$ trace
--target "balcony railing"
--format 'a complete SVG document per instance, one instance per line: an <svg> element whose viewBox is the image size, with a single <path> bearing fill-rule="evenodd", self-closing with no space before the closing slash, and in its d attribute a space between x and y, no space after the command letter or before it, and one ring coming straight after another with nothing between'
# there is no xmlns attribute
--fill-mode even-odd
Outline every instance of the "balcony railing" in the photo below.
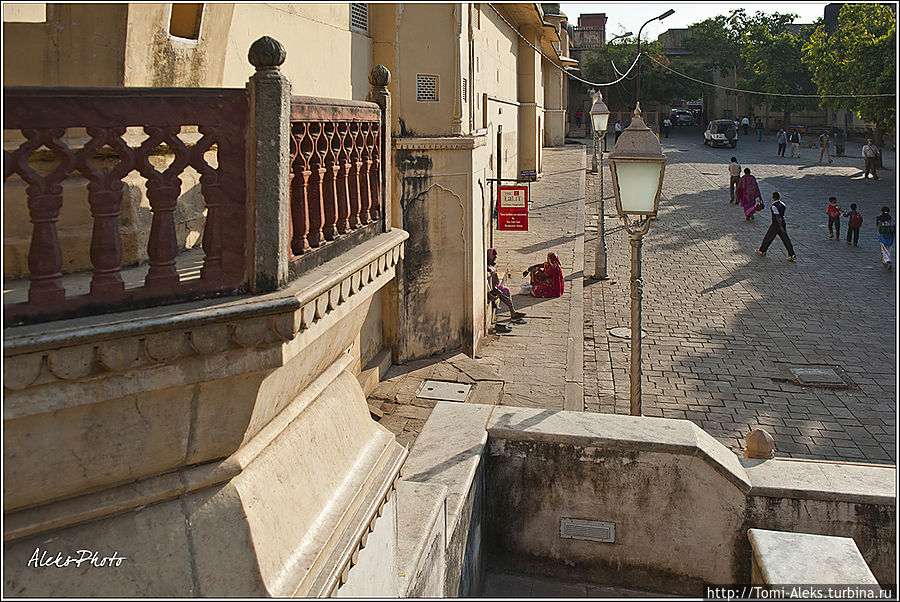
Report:
<svg viewBox="0 0 900 602"><path fill-rule="evenodd" d="M4 181L15 173L27 183L27 200L32 230L27 262L30 280L27 301L4 306L6 326L11 325L176 302L237 292L246 286L248 278L246 154L248 99L247 90L203 89L8 88L4 90L4 130L19 130L25 141L13 152L4 151ZM63 260L57 223L64 202L63 182L78 173L87 180L88 200L93 223L89 249L92 275L88 294L68 295L62 277ZM135 171L145 180L152 218L147 249L149 268L141 286L127 289L122 274L122 247L119 228L125 177ZM174 217L181 194L181 177L189 167L200 173L200 187L206 214L202 237L203 264L198 278L182 280L176 269L177 243ZM151 156L168 155L172 162L163 169ZM185 136L182 129L196 129L196 134ZM80 138L80 143L70 146L71 140Z"/></svg>
<svg viewBox="0 0 900 602"><path fill-rule="evenodd" d="M290 152L291 156L290 185L291 212L290 233L292 259L294 264L306 263L301 256L314 253L319 249L352 237L357 233L359 237L384 231L381 209L382 198L381 141L382 109L375 103L294 96L291 100Z"/></svg>

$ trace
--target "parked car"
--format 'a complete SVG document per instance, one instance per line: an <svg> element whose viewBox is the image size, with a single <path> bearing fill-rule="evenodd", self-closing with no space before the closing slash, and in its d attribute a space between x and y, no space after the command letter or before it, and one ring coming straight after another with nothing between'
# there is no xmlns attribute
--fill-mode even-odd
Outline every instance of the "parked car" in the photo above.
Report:
<svg viewBox="0 0 900 602"><path fill-rule="evenodd" d="M686 110L676 110L675 112L674 119L675 125L679 126L684 125L693 125L693 116L691 112Z"/></svg>
<svg viewBox="0 0 900 602"><path fill-rule="evenodd" d="M738 140L738 132L733 121L725 119L721 120L710 121L704 135L704 144L709 145L714 147L718 145L724 146L729 144L732 149L736 147Z"/></svg>

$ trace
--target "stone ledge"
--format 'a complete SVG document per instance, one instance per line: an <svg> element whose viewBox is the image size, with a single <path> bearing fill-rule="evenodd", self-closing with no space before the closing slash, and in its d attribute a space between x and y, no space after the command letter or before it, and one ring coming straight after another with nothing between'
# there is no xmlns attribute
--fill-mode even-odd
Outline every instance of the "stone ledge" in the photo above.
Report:
<svg viewBox="0 0 900 602"><path fill-rule="evenodd" d="M742 459L742 463L750 480L751 486L749 495L754 496L803 499L884 505L894 505L896 498L896 468L892 466L866 465L784 459L756 460Z"/></svg>
<svg viewBox="0 0 900 602"><path fill-rule="evenodd" d="M179 358L225 351L229 349L273 347L293 339L301 332L322 326L322 320L372 283L383 285L386 276L393 277L395 267L403 256L403 245L408 235L404 230L393 229L296 279L284 291L258 296L200 301L145 310L4 329L4 389L15 391L55 382L67 382L173 361Z"/></svg>
<svg viewBox="0 0 900 602"><path fill-rule="evenodd" d="M406 137L402 138L396 137L392 139L392 148L395 150L471 150L486 145L487 136L460 136L456 137Z"/></svg>

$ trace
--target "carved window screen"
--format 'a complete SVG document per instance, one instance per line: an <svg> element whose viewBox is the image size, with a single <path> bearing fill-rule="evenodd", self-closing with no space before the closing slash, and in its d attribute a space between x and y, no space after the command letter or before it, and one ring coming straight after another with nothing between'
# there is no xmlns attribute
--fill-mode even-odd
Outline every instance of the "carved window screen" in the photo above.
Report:
<svg viewBox="0 0 900 602"><path fill-rule="evenodd" d="M438 89L438 76L427 74L416 74L416 98L418 102L439 102Z"/></svg>
<svg viewBox="0 0 900 602"><path fill-rule="evenodd" d="M350 3L350 26L351 30L360 32L368 35L369 31L368 4L364 3Z"/></svg>

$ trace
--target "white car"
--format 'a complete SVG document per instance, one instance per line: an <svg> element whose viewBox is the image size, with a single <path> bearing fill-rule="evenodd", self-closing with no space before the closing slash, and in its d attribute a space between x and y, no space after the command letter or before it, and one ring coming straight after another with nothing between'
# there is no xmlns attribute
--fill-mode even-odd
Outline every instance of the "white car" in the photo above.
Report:
<svg viewBox="0 0 900 602"><path fill-rule="evenodd" d="M693 125L693 116L690 111L684 110L675 110L673 122L678 126L687 125Z"/></svg>
<svg viewBox="0 0 900 602"><path fill-rule="evenodd" d="M723 120L715 120L710 122L704 134L704 144L709 145L714 147L719 145L723 146L730 145L732 149L736 147L738 139L738 132L733 121L725 119Z"/></svg>

